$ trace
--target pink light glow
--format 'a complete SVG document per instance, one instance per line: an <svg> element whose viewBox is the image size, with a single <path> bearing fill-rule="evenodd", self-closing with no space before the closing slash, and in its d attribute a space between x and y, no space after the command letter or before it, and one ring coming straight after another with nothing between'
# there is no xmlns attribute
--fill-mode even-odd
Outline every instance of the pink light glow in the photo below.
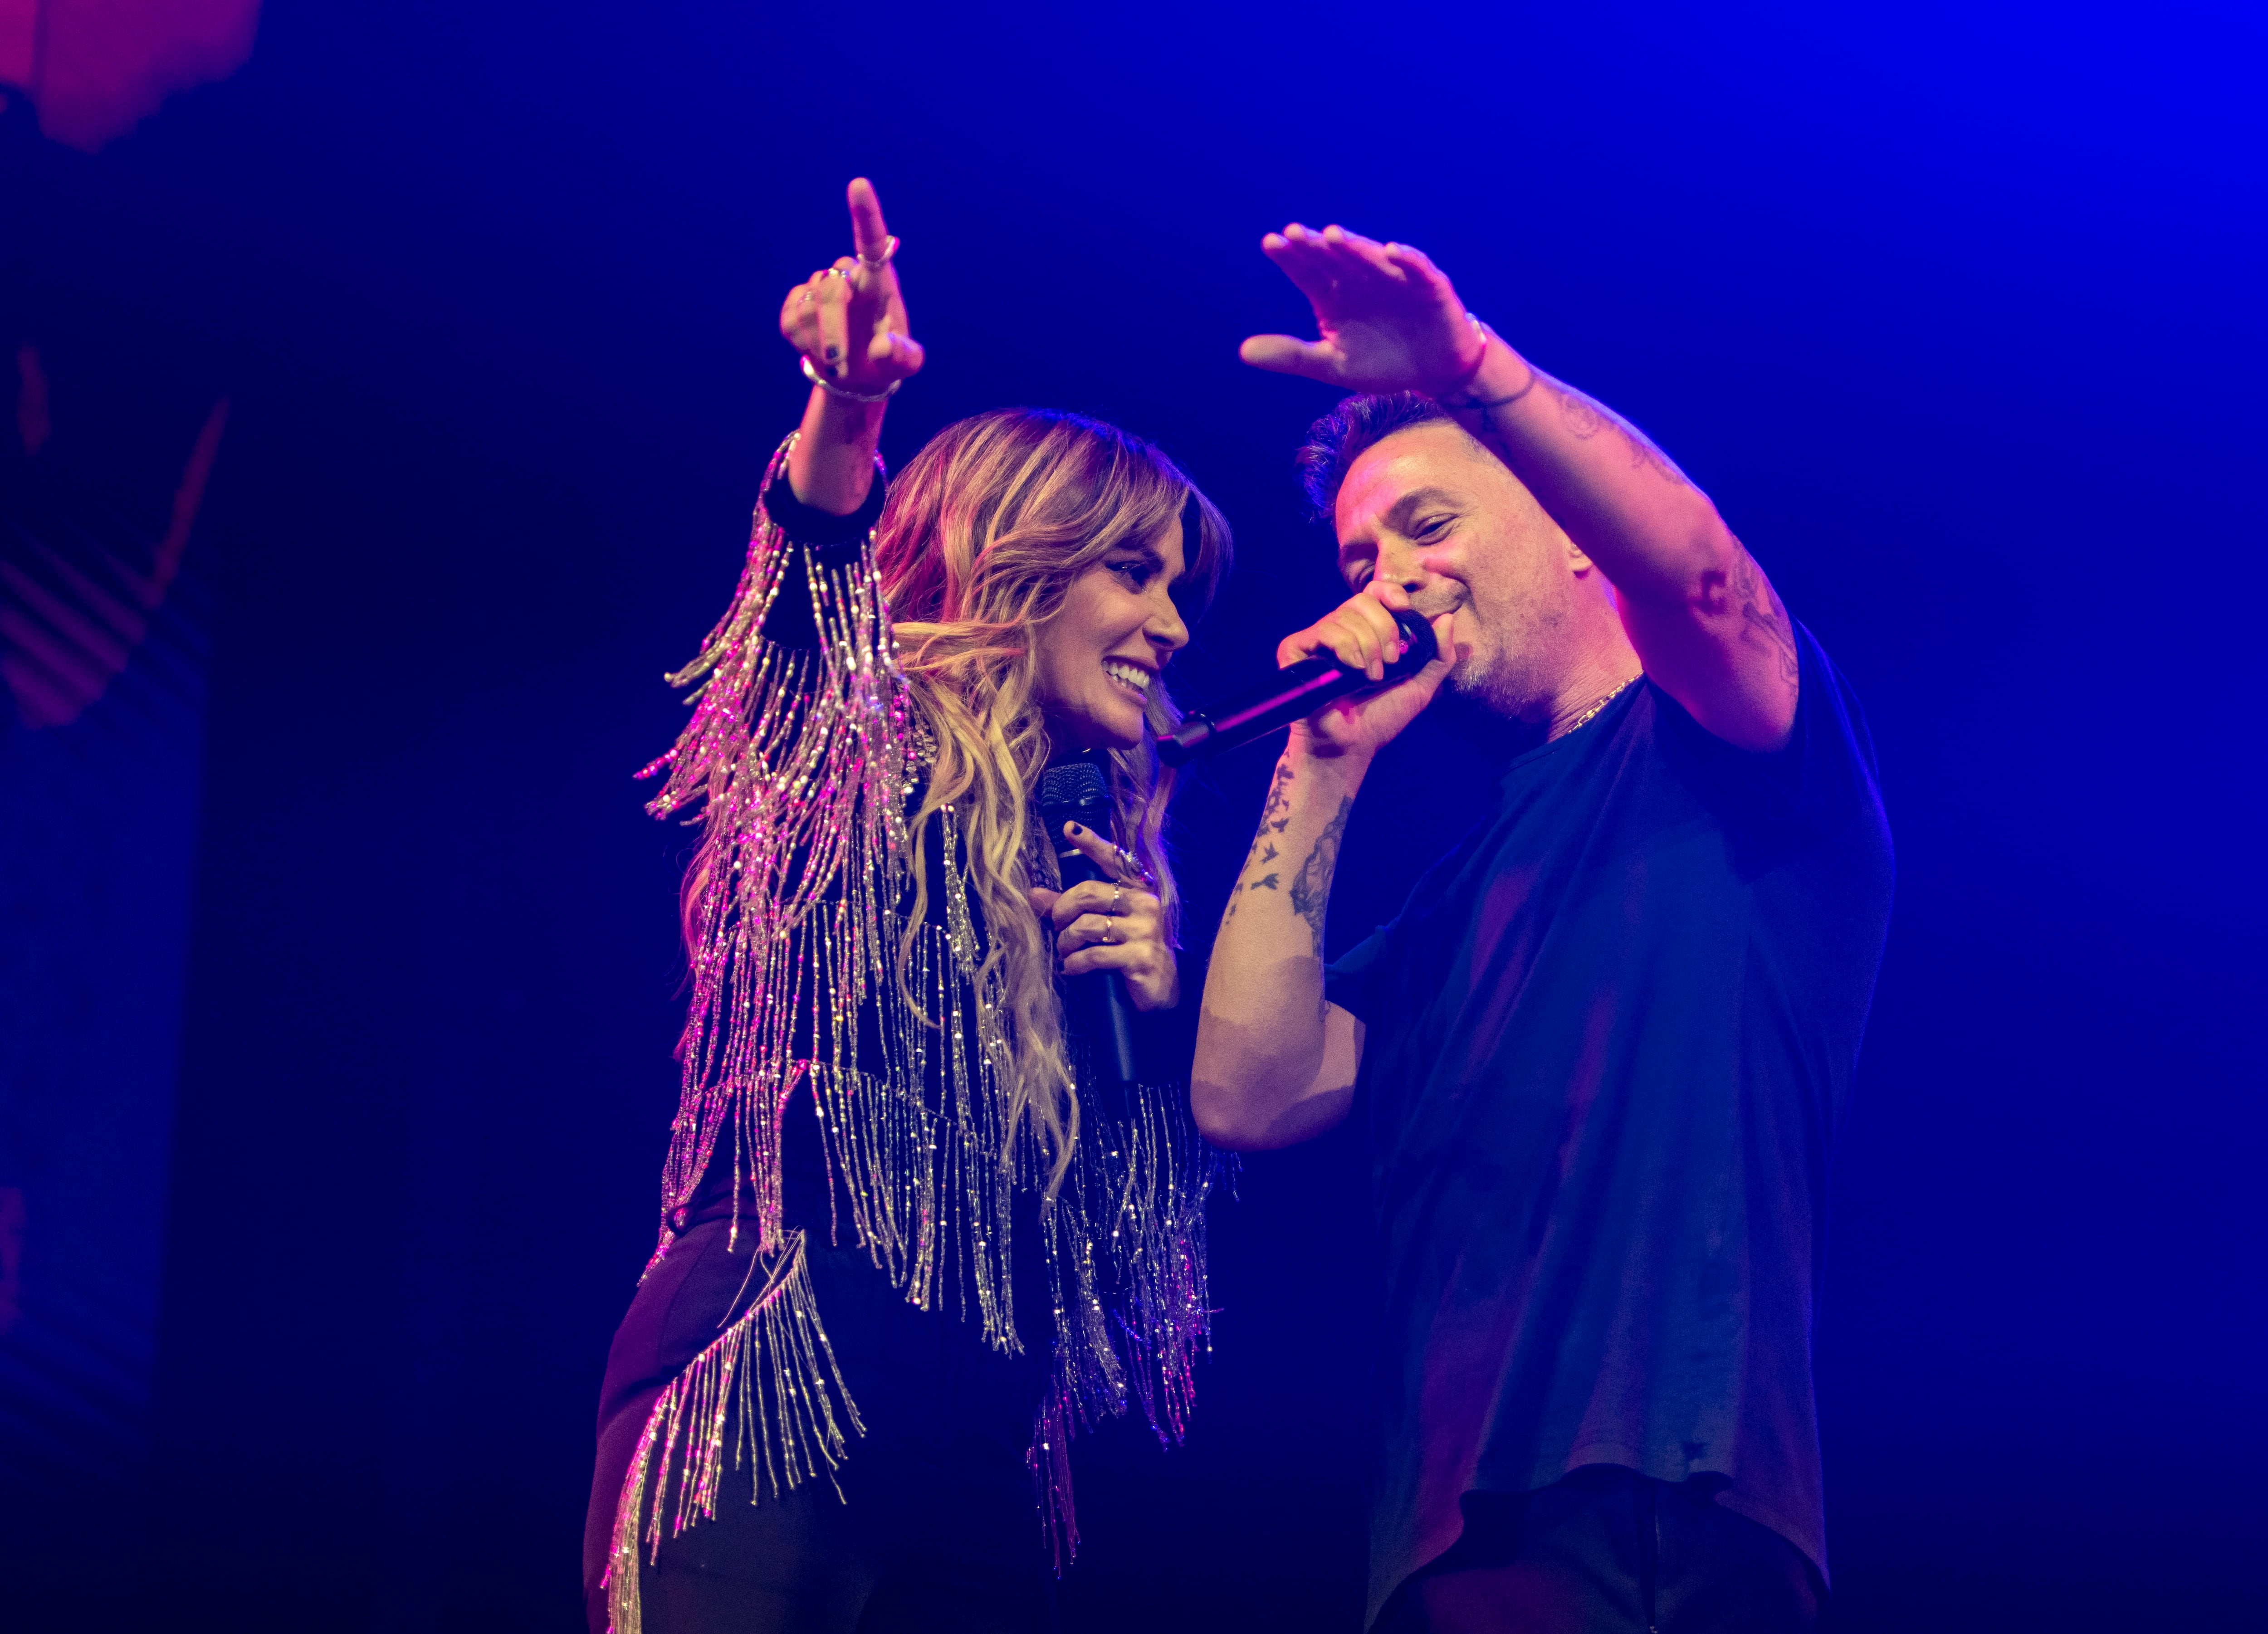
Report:
<svg viewBox="0 0 2268 1634"><path fill-rule="evenodd" d="M73 563L41 541L26 537L23 560L0 560L0 679L14 699L19 720L34 729L69 725L100 697L129 661L175 578L228 417L225 397L214 405L186 461L166 533L156 544L149 570L142 571L99 545L93 571ZM45 374L35 349L26 346L19 354L18 421L28 456L36 454L48 434Z"/></svg>
<svg viewBox="0 0 2268 1634"><path fill-rule="evenodd" d="M0 82L27 91L39 113L41 131L55 141L91 152L127 134L173 92L225 77L247 59L255 35L260 0L0 0Z"/></svg>

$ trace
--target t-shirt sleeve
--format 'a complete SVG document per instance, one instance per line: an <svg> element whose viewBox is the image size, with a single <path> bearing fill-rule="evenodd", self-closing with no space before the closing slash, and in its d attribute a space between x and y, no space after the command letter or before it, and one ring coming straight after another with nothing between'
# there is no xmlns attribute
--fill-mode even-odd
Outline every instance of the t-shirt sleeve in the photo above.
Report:
<svg viewBox="0 0 2268 1634"><path fill-rule="evenodd" d="M1324 968L1324 998L1366 1021L1373 1020L1386 996L1386 987L1398 964L1400 919L1380 927Z"/></svg>
<svg viewBox="0 0 2268 1634"><path fill-rule="evenodd" d="M763 511L800 552L815 552L821 567L843 567L854 562L866 537L879 519L885 499L885 485L878 473L865 502L852 514L837 515L805 504L795 497L784 468L761 497ZM798 563L783 575L761 632L764 640L785 646L816 647L819 636L806 577Z"/></svg>
<svg viewBox="0 0 2268 1634"><path fill-rule="evenodd" d="M1861 822L1880 828L1882 821L1874 746L1855 693L1808 629L1799 623L1793 626L1800 666L1798 705L1789 742L1780 749L1762 753L1737 748L1709 732L1664 694L1663 748L1687 765L1706 798L1737 828L1757 835L1812 838Z"/></svg>
<svg viewBox="0 0 2268 1634"><path fill-rule="evenodd" d="M1813 828L1832 827L1859 814L1879 819L1881 812L1876 753L1864 715L1852 688L1806 628L1797 622L1793 626L1799 651L1800 674L1797 716L1790 743L1778 756L1771 772L1794 817Z"/></svg>
<svg viewBox="0 0 2268 1634"><path fill-rule="evenodd" d="M1441 962L1447 957L1452 945L1430 930L1421 936L1419 928L1435 926L1442 901L1466 869L1488 828L1485 824L1468 833L1416 881L1396 916L1325 967L1325 998L1369 1023L1404 1005L1403 993L1422 992L1438 979Z"/></svg>

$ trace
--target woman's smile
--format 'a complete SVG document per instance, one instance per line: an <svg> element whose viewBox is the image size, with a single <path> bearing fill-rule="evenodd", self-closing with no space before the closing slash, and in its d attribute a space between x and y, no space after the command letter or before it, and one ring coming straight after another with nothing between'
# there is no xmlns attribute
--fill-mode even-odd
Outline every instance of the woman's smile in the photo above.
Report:
<svg viewBox="0 0 2268 1634"><path fill-rule="evenodd" d="M1106 658L1101 664L1105 673L1114 681L1131 692L1146 699L1152 672L1128 659L1117 658Z"/></svg>

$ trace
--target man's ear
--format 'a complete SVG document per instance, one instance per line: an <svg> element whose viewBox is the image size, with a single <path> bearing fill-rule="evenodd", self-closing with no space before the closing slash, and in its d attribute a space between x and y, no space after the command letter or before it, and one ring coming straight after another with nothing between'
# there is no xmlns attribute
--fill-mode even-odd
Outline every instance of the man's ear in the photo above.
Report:
<svg viewBox="0 0 2268 1634"><path fill-rule="evenodd" d="M1595 563L1560 528L1559 533L1570 571L1578 578L1586 577L1595 570Z"/></svg>
<svg viewBox="0 0 2268 1634"><path fill-rule="evenodd" d="M1580 584L1594 586L1619 617L1620 598L1617 589L1599 565L1569 539L1565 543L1566 557L1571 573Z"/></svg>
<svg viewBox="0 0 2268 1634"><path fill-rule="evenodd" d="M1565 542L1566 558L1571 573L1580 584L1594 586L1604 598L1608 605L1619 615L1619 595L1612 582L1590 557L1569 539Z"/></svg>
<svg viewBox="0 0 2268 1634"><path fill-rule="evenodd" d="M1604 598L1608 605L1619 615L1619 594L1612 582L1590 557L1570 541L1567 547L1567 557L1572 573L1580 584L1593 585Z"/></svg>

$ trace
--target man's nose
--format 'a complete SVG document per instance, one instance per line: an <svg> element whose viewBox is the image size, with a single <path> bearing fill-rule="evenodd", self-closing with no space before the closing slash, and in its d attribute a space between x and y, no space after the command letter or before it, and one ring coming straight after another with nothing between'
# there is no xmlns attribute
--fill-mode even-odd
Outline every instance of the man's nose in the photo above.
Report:
<svg viewBox="0 0 2268 1634"><path fill-rule="evenodd" d="M1379 575L1414 593L1433 577L1425 560L1425 553L1414 545L1400 541L1388 543L1381 553L1377 568Z"/></svg>

